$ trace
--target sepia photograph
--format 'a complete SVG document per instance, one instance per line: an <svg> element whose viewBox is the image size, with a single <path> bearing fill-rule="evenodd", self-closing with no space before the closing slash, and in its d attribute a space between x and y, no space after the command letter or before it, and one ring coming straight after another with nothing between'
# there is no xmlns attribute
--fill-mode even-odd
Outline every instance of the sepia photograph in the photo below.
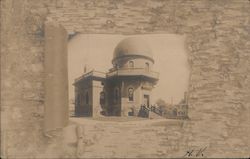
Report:
<svg viewBox="0 0 250 159"><path fill-rule="evenodd" d="M113 116L120 116L124 117L131 116L148 116L147 110L153 112L161 116L177 118L187 118L187 98L188 92L187 88L189 79L189 67L187 59L187 53L185 47L185 37L178 35L168 35L160 34L127 36L117 35L88 35L80 34L71 39L68 43L68 66L69 88L69 96L70 108L72 115L77 116L90 117Z"/></svg>

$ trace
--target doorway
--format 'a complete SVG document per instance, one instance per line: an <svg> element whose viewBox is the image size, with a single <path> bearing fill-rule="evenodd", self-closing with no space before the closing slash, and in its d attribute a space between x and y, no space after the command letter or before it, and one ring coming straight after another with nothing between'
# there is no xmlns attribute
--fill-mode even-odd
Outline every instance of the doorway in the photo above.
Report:
<svg viewBox="0 0 250 159"><path fill-rule="evenodd" d="M149 105L149 95L144 95L143 101L143 105L145 105L148 109Z"/></svg>

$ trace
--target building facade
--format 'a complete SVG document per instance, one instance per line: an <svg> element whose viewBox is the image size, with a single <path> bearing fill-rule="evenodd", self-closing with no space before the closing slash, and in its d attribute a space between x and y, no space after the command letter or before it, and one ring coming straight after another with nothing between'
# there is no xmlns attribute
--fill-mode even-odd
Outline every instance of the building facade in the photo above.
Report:
<svg viewBox="0 0 250 159"><path fill-rule="evenodd" d="M142 104L148 107L151 105L151 92L159 78L159 73L153 71L153 67L154 61L151 50L146 42L138 38L133 37L131 38L127 38L121 41L115 48L112 62L113 66L107 73L105 73L94 71L87 72L80 77L76 79L74 84L75 88L75 112L76 116L93 116L93 117L101 115L112 116L138 116Z"/></svg>

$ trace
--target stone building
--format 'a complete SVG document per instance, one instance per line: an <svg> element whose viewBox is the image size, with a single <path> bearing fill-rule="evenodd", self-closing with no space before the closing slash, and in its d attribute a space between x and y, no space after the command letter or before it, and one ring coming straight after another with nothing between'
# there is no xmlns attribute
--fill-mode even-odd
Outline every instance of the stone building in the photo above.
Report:
<svg viewBox="0 0 250 159"><path fill-rule="evenodd" d="M75 88L75 112L76 116L99 116L100 114L110 116L137 116L142 104L149 107L151 104L151 92L159 77L159 73L152 71L154 62L151 50L146 42L141 39L135 37L131 37L123 40L115 47L112 63L113 67L106 73L99 72L93 70L84 74L80 77L76 79L74 84Z"/></svg>

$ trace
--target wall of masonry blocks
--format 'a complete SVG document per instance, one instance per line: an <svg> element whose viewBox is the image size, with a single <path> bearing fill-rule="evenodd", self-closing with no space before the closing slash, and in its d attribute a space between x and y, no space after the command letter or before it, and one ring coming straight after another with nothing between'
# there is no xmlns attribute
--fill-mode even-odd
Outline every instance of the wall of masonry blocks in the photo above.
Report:
<svg viewBox="0 0 250 159"><path fill-rule="evenodd" d="M45 157L52 154L58 157L65 157L69 156L61 145L60 136L50 139L42 134L43 125L44 93L44 23L47 18L60 22L69 32L92 33L127 34L164 33L185 34L191 71L189 87L189 115L191 120L184 123L181 133L181 140L177 144L182 150L192 147L208 147L206 154L210 157L236 157L241 156L249 157L249 142L250 87L250 0L202 0L198 1L188 0L144 0L140 1L132 0L26 0L1 0L1 110L1 148L4 155L10 157Z"/></svg>

